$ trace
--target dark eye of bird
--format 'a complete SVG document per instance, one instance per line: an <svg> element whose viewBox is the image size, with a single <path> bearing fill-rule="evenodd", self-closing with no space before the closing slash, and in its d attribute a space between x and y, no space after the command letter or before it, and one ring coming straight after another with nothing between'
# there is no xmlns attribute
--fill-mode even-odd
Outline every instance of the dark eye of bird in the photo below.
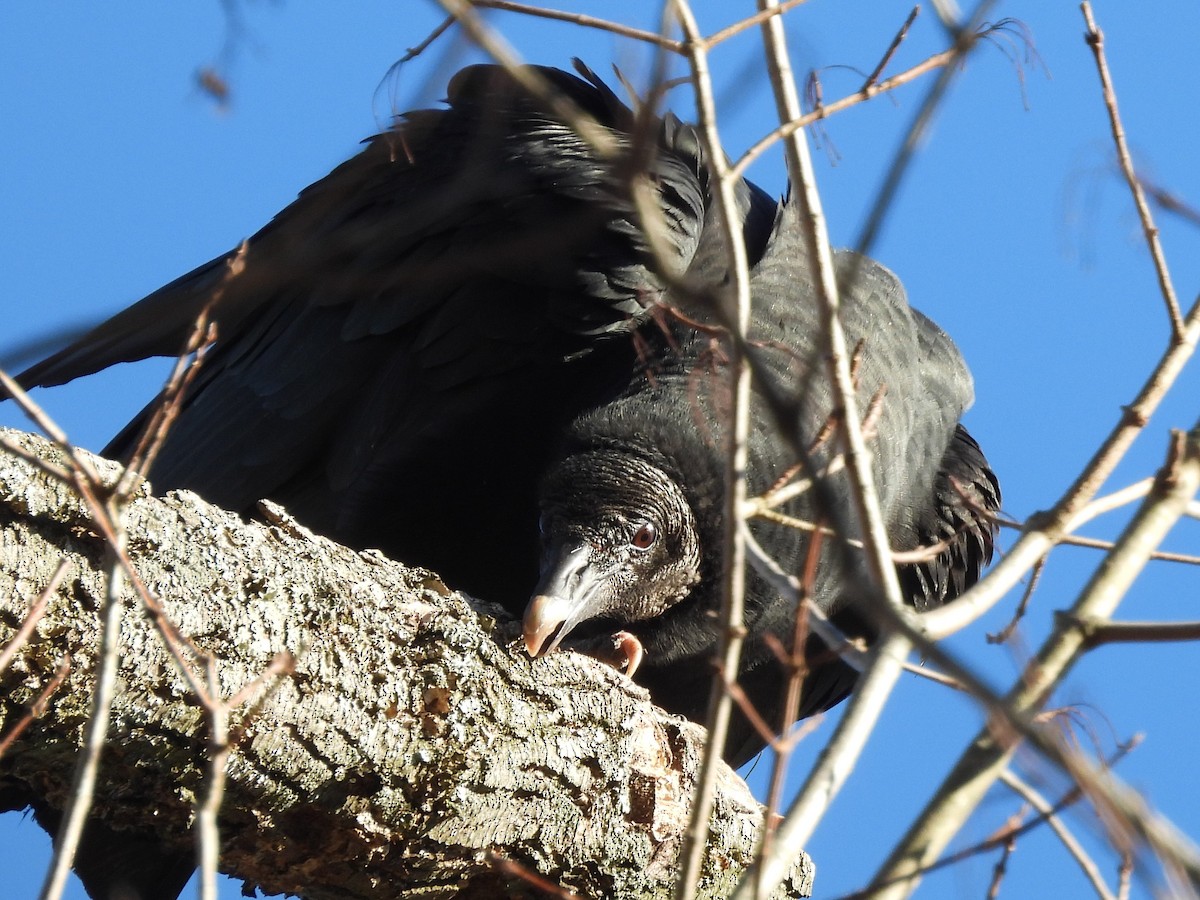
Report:
<svg viewBox="0 0 1200 900"><path fill-rule="evenodd" d="M656 541L658 534L656 526L650 522L643 522L639 526L631 538L630 544L635 548L641 550L649 549Z"/></svg>

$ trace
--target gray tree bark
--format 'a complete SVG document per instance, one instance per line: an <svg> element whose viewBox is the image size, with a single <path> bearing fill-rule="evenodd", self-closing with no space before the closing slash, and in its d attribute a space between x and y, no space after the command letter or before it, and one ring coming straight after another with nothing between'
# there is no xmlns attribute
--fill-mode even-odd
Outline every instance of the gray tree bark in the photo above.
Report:
<svg viewBox="0 0 1200 900"><path fill-rule="evenodd" d="M688 804L704 745L703 729L658 710L630 680L598 662L567 652L534 661L515 649L520 630L502 611L448 590L435 575L315 537L274 507L263 508L269 524L244 521L184 491L155 499L144 486L128 511L129 551L142 578L182 633L213 660L222 697L230 697L261 674L281 651L295 657L293 672L257 689L255 699L232 713L235 741L221 813L222 870L270 893L289 891L309 898L497 896L534 896L533 891L489 862L489 850L589 898L669 897ZM0 760L0 790L62 807L90 709L104 584L104 546L81 499L71 489L22 460L0 452L0 647L8 642L62 558L68 573L33 634L0 677L0 739L18 724L68 653L71 671L43 710ZM187 846L194 803L205 787L207 718L131 588L124 590L120 686L93 813L117 829L152 830L163 840ZM702 894L723 897L751 860L762 812L739 777L724 769L718 788ZM809 896L813 867L807 856L797 861L782 897ZM36 456L61 463L63 455L40 437L5 432ZM110 462L95 461L103 474L118 471Z"/></svg>

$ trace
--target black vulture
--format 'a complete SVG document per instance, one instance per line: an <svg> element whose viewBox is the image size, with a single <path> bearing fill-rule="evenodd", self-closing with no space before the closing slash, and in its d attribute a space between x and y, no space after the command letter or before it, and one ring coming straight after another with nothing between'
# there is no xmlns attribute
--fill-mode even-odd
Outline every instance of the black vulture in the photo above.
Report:
<svg viewBox="0 0 1200 900"><path fill-rule="evenodd" d="M582 65L580 77L545 67L536 71L612 137L617 153L603 155L499 68L481 64L454 76L445 108L410 112L353 158L310 187L246 243L244 272L227 280L229 253L165 286L18 378L26 386L59 384L122 361L178 353L216 288L218 337L150 476L155 489L190 488L223 507L251 514L259 498L271 497L316 532L438 571L450 585L525 613L526 644L539 655L568 640L627 631L645 651L636 677L666 709L703 719L716 637L728 396L723 331L710 301L731 283L709 173L697 133L670 114L639 130L639 117ZM875 473L892 546L901 551L946 541L939 555L900 570L909 601L919 608L941 605L974 581L992 553L997 481L959 419L973 398L970 376L950 338L908 304L896 276L869 259L841 253L843 324L857 348L857 388L871 414ZM749 256L754 310L749 342L756 382L748 479L758 493L798 470L818 483L781 510L805 522L829 521L827 504L845 499L827 426L835 403L821 369L813 275L795 209L742 180L733 225ZM789 633L794 611L764 580L751 575L747 599L748 641L742 679L750 698L772 712L782 676L763 638ZM826 540L814 580L814 600L847 632L871 636L856 553ZM849 693L855 672L813 644L802 715L827 709ZM652 255L627 185L636 167L659 203L671 274ZM755 537L786 571L800 570L810 532L764 520L751 525ZM764 741L740 718L724 752L739 763L760 750ZM113 457L128 454L148 416L143 412L104 451Z"/></svg>

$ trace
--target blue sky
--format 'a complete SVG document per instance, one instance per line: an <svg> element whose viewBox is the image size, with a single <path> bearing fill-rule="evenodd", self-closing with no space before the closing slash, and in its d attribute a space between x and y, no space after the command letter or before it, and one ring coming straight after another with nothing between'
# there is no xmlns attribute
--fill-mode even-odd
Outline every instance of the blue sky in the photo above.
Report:
<svg viewBox="0 0 1200 900"><path fill-rule="evenodd" d="M391 65L441 18L432 3L251 4L232 34L216 0L190 3L37 4L12 0L0 12L0 340L0 360L24 341L103 317L241 241L402 109L436 103L448 75L437 52L393 72ZM1022 47L984 47L968 62L907 178L873 255L900 275L913 302L956 339L976 375L977 403L966 419L1002 478L1007 513L1020 519L1055 502L1132 397L1165 344L1166 320L1132 205L1113 168L1108 126L1076 3L1013 0L996 10L1029 26L1039 60L1026 60ZM828 898L861 885L981 722L971 703L923 680L906 678L855 776L808 847L818 863L817 895ZM1190 697L1200 656L1195 645L1101 648L1071 675L1055 702L1080 704L1104 751L1136 732L1147 738L1119 770L1188 833L1200 838L1200 783L1192 773L1200 724ZM1200 7L1178 0L1139 5L1099 0L1096 7L1137 166L1157 183L1200 206L1200 174L1191 149L1200 144L1200 88L1192 51L1200 37ZM830 119L815 160L835 244L851 244L928 80ZM826 100L854 91L876 62L909 10L904 2L814 0L788 16L797 69L819 68ZM998 687L1009 685L1022 654L1037 644L1100 558L1093 550L1059 549L1034 597L1020 647L994 648L983 635L1002 626L1015 601L949 644ZM123 367L37 397L79 444L96 450L152 395L166 367L156 363ZM579 55L605 77L615 62L637 82L650 66L647 53L625 41L579 28L498 15L492 19L530 61L563 66ZM714 61L725 145L735 156L773 126L773 107L751 33L718 50ZM1001 896L1089 896L1089 888L1053 839L1040 831L1019 841ZM1121 614L1129 619L1196 619L1200 599L1196 569L1156 562L1132 590ZM1191 368L1111 481L1112 489L1151 474L1161 461L1169 428L1190 428L1200 411L1197 375ZM35 896L48 843L31 820L0 816L0 859L7 897ZM1200 229L1158 213L1180 300L1189 305L1200 280ZM994 853L927 879L918 897L984 896ZM942 33L926 8L888 71L899 71L941 48ZM998 788L972 822L962 842L983 838L1021 805ZM652 4L596 1L572 7L647 27L656 20ZM1086 810L1070 819L1113 884L1115 865ZM198 68L220 64L233 90L221 109L195 85ZM783 162L771 153L750 174L772 194L784 190ZM696 7L708 32L732 20L740 4L711 0ZM1185 522L1167 541L1172 550L1199 552L1200 528ZM1027 755L1028 775L1056 796L1062 779ZM792 781L797 785L831 721L803 746ZM1111 538L1123 517L1090 524L1085 533ZM19 416L5 404L0 424L20 425Z"/></svg>

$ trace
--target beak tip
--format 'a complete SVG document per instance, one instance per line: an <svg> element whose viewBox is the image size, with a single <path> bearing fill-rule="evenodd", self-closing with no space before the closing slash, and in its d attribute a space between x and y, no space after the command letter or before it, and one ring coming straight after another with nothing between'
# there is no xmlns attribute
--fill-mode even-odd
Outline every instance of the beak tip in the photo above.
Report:
<svg viewBox="0 0 1200 900"><path fill-rule="evenodd" d="M532 659L543 656L555 649L561 639L561 634L551 642L552 637L559 632L564 620L560 617L554 614L555 598L547 595L537 595L530 602L526 609L523 621L523 637L526 650Z"/></svg>

